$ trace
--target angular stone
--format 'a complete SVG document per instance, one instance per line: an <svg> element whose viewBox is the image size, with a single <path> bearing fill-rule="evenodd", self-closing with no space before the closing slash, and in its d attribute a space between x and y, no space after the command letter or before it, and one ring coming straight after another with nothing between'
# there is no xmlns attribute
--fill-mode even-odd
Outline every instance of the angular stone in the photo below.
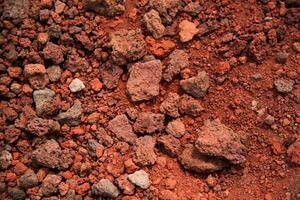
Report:
<svg viewBox="0 0 300 200"><path fill-rule="evenodd" d="M200 71L197 76L185 80L181 80L180 83L181 88L187 93L197 98L204 97L206 94L210 84L209 78L206 72L204 71Z"/></svg>
<svg viewBox="0 0 300 200"><path fill-rule="evenodd" d="M160 111L165 114L175 118L180 116L179 111L179 106L180 96L176 93L169 93L166 99L161 103L160 107Z"/></svg>
<svg viewBox="0 0 300 200"><path fill-rule="evenodd" d="M59 131L60 129L60 124L56 121L50 119L34 118L30 120L29 120L26 126L26 131L30 132L32 134L41 137L39 136L43 136L49 133L55 133Z"/></svg>
<svg viewBox="0 0 300 200"><path fill-rule="evenodd" d="M111 37L110 45L112 49L112 54L111 52L112 60L113 62L118 65L123 65L127 63L128 62L133 62L138 60L143 57L146 53L146 44L144 40L144 37L140 29L135 30L131 30L123 29L113 33Z"/></svg>
<svg viewBox="0 0 300 200"><path fill-rule="evenodd" d="M54 66L51 66L46 69L49 79L51 82L55 82L59 81L59 80L61 76L62 71L60 67L56 65L52 65Z"/></svg>
<svg viewBox="0 0 300 200"><path fill-rule="evenodd" d="M19 178L18 182L19 186L23 188L30 188L38 185L39 183L39 182L38 178L36 174L32 172L29 172L24 174Z"/></svg>
<svg viewBox="0 0 300 200"><path fill-rule="evenodd" d="M125 114L119 115L118 115L108 123L108 128L112 133L116 135L117 138L121 140L129 143L132 144L134 143L137 137L133 131L133 130L126 115Z"/></svg>
<svg viewBox="0 0 300 200"><path fill-rule="evenodd" d="M168 61L164 70L163 75L164 80L165 80L168 82L172 81L173 78L180 73L181 70L189 66L189 57L187 53L185 51L176 49L169 55L168 60Z"/></svg>
<svg viewBox="0 0 300 200"><path fill-rule="evenodd" d="M135 155L134 160L138 165L142 166L146 166L153 165L156 161L156 155L154 151L155 141L155 140L153 137L149 136L145 136L137 139L134 148Z"/></svg>
<svg viewBox="0 0 300 200"><path fill-rule="evenodd" d="M44 196L50 196L56 194L58 191L58 186L61 181L62 181L62 177L58 175L52 174L48 174L43 181L42 185L40 189L40 193Z"/></svg>
<svg viewBox="0 0 300 200"><path fill-rule="evenodd" d="M7 19L12 20L13 23L17 24L21 23L23 19L27 18L30 10L30 2L27 0L5 0L3 3L3 11L2 15L3 19Z"/></svg>
<svg viewBox="0 0 300 200"><path fill-rule="evenodd" d="M199 136L195 144L196 149L202 154L210 156L214 156L220 158L228 160L234 164L240 164L245 162L245 152L246 148L241 142L241 135L235 132L221 123L220 120L217 119L213 121L206 121L199 134Z"/></svg>
<svg viewBox="0 0 300 200"><path fill-rule="evenodd" d="M157 39L162 37L164 34L165 28L161 21L161 19L158 12L156 10L152 9L143 16L143 19L146 26L148 30L153 36L153 37Z"/></svg>
<svg viewBox="0 0 300 200"><path fill-rule="evenodd" d="M146 189L150 187L151 183L149 178L149 174L143 170L140 170L133 173L134 174L129 174L128 176L128 180L137 186L143 189Z"/></svg>
<svg viewBox="0 0 300 200"><path fill-rule="evenodd" d="M43 50L43 55L45 59L49 59L55 64L59 64L63 62L64 60L64 53L62 47L51 42L48 42Z"/></svg>
<svg viewBox="0 0 300 200"><path fill-rule="evenodd" d="M73 79L69 86L69 88L72 93L78 92L84 89L85 87L84 83L80 80L81 79L76 78L74 79Z"/></svg>
<svg viewBox="0 0 300 200"><path fill-rule="evenodd" d="M40 90L35 90L33 93L33 97L35 104L36 108L36 112L38 116L41 116L43 113L44 109L44 105L48 102L49 102L54 99L54 98L56 94L55 92L47 88L46 89Z"/></svg>
<svg viewBox="0 0 300 200"><path fill-rule="evenodd" d="M7 168L11 165L12 161L12 157L11 153L5 150L3 150L0 154L0 170L4 170L9 169Z"/></svg>
<svg viewBox="0 0 300 200"><path fill-rule="evenodd" d="M187 42L193 39L194 35L196 35L199 31L196 26L197 25L187 20L182 20L184 21L180 22L179 26L180 32L179 31L180 41L183 42Z"/></svg>
<svg viewBox="0 0 300 200"><path fill-rule="evenodd" d="M124 4L125 0L87 0L87 8L96 12L102 15L110 17L114 17L114 16L123 14L125 10Z"/></svg>
<svg viewBox="0 0 300 200"><path fill-rule="evenodd" d="M195 117L199 116L204 109L202 106L201 102L199 100L195 99L190 96L186 95L183 95L180 100L179 105L179 109L182 114L185 114L190 115Z"/></svg>
<svg viewBox="0 0 300 200"><path fill-rule="evenodd" d="M91 189L92 195L96 196L97 197L102 197L115 198L119 196L120 192L116 186L113 183L112 184L110 180L106 179L101 179L98 183L93 185Z"/></svg>
<svg viewBox="0 0 300 200"><path fill-rule="evenodd" d="M185 126L183 122L179 119L176 119L176 120L169 122L166 128L166 132L171 135L172 135L177 138L178 138L182 137L185 133Z"/></svg>
<svg viewBox="0 0 300 200"><path fill-rule="evenodd" d="M79 124L80 122L80 117L83 111L81 104L81 102L77 99L76 101L75 99L73 106L66 111L67 112L60 113L57 117L58 121L63 124L67 124L71 126L75 126Z"/></svg>
<svg viewBox="0 0 300 200"><path fill-rule="evenodd" d="M279 79L275 81L274 80L274 85L277 91L281 93L288 93L292 91L293 90L294 82L291 80Z"/></svg>
<svg viewBox="0 0 300 200"><path fill-rule="evenodd" d="M157 60L153 60L143 63L137 63L133 65L130 69L130 74L127 83L126 87L129 95L132 101L136 101L149 100L159 95L160 82L162 77L162 65L161 61Z"/></svg>
<svg viewBox="0 0 300 200"><path fill-rule="evenodd" d="M180 141L171 135L164 135L160 137L159 137L157 141L157 144L158 146L162 151L163 152L172 157L177 157L180 151L181 145Z"/></svg>

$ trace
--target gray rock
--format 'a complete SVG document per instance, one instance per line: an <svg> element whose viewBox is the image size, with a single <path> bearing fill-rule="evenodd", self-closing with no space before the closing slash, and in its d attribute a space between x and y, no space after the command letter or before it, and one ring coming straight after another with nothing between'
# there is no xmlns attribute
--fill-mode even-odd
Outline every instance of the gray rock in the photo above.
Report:
<svg viewBox="0 0 300 200"><path fill-rule="evenodd" d="M83 111L81 102L77 99L76 101L75 99L73 106L65 112L61 113L57 116L58 121L63 124L67 124L71 126L75 126L79 124L80 122L80 117Z"/></svg>
<svg viewBox="0 0 300 200"><path fill-rule="evenodd" d="M128 180L135 185L143 189L148 189L151 184L149 177L149 174L147 173L143 170L140 170L133 173L134 174L129 174L128 176Z"/></svg>
<svg viewBox="0 0 300 200"><path fill-rule="evenodd" d="M40 189L40 193L44 196L50 196L56 194L58 191L58 186L61 181L62 181L62 177L58 175L52 174L48 174L43 181L42 185Z"/></svg>
<svg viewBox="0 0 300 200"><path fill-rule="evenodd" d="M32 172L29 172L24 174L19 178L18 182L19 186L23 188L30 188L38 185L39 183L39 182L38 178L36 174Z"/></svg>
<svg viewBox="0 0 300 200"><path fill-rule="evenodd" d="M0 170L5 170L11 165L12 161L12 157L11 153L5 150L3 150L0 155Z"/></svg>
<svg viewBox="0 0 300 200"><path fill-rule="evenodd" d="M200 71L197 76L185 80L181 80L180 83L181 88L187 93L197 98L204 97L206 94L210 84L209 78L206 72L204 71Z"/></svg>
<svg viewBox="0 0 300 200"><path fill-rule="evenodd" d="M110 121L108 125L108 129L114 134L115 134L117 138L121 140L129 143L132 144L134 143L137 137L132 128L126 115L124 114L120 115L118 115L113 119Z"/></svg>
<svg viewBox="0 0 300 200"><path fill-rule="evenodd" d="M13 200L25 200L26 198L26 193L22 190L18 188L14 187L16 188L10 188L8 189L8 193L11 197Z"/></svg>
<svg viewBox="0 0 300 200"><path fill-rule="evenodd" d="M293 89L294 83L293 81L289 79L290 80L283 79L279 79L275 81L274 84L275 87L278 92L283 93L288 93L292 91Z"/></svg>
<svg viewBox="0 0 300 200"><path fill-rule="evenodd" d="M70 91L74 93L77 92L78 92L84 89L85 87L84 83L80 80L80 79L77 78L73 79L69 86Z"/></svg>
<svg viewBox="0 0 300 200"><path fill-rule="evenodd" d="M43 108L44 104L50 101L55 97L56 93L53 91L47 88L45 89L39 90L35 90L33 93L33 99L35 103L36 108L36 112L38 116L42 115L43 111Z"/></svg>
<svg viewBox="0 0 300 200"><path fill-rule="evenodd" d="M110 180L106 179L101 179L98 183L93 185L91 189L92 195L96 196L97 197L101 197L116 198L120 193L119 189L112 183L111 182Z"/></svg>
<svg viewBox="0 0 300 200"><path fill-rule="evenodd" d="M164 34L165 29L164 25L163 25L160 17L158 12L156 10L152 9L143 16L143 19L146 26L148 30L153 36L153 37L157 39L162 37Z"/></svg>
<svg viewBox="0 0 300 200"><path fill-rule="evenodd" d="M56 65L53 65L46 69L48 76L50 81L53 82L59 81L59 80L61 76L62 71L60 67Z"/></svg>
<svg viewBox="0 0 300 200"><path fill-rule="evenodd" d="M178 138L182 137L185 133L185 126L183 122L179 119L175 119L177 120L174 120L168 123L167 128L166 126L166 131L167 133L172 135L177 138Z"/></svg>

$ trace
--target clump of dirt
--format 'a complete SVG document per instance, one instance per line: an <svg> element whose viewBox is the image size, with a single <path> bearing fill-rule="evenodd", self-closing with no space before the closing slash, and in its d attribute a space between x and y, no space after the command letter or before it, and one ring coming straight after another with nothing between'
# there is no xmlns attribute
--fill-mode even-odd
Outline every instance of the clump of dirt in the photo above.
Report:
<svg viewBox="0 0 300 200"><path fill-rule="evenodd" d="M274 200L281 199L292 200L300 198L300 105L300 6L297 0L202 1L197 0L49 0L0 0L0 199L66 199L111 199L134 200L158 199L167 200L259 199Z"/></svg>

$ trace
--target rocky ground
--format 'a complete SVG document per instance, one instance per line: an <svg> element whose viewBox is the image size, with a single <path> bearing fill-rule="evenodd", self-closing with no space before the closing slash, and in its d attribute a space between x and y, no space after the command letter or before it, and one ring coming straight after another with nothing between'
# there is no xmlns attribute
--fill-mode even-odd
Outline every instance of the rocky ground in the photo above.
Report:
<svg viewBox="0 0 300 200"><path fill-rule="evenodd" d="M214 0L210 1L196 0L7 0L0 0L0 199L88 200L99 199L146 200L150 199L173 200L293 200L300 199L300 0Z"/></svg>

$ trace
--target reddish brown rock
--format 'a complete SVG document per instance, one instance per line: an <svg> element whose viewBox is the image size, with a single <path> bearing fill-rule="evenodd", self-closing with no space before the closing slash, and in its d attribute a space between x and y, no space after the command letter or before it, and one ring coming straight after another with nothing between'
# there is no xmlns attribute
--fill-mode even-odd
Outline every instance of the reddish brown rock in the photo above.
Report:
<svg viewBox="0 0 300 200"><path fill-rule="evenodd" d="M179 106L180 96L176 93L169 93L165 100L164 100L160 106L160 111L163 113L175 118L180 116L179 111Z"/></svg>
<svg viewBox="0 0 300 200"><path fill-rule="evenodd" d="M110 45L112 49L112 53L111 54L113 62L118 65L123 65L127 62L133 62L138 60L143 57L146 53L145 49L146 45L144 40L144 36L142 34L140 29L135 30L131 30L123 29L121 30L116 32L112 34L111 38Z"/></svg>
<svg viewBox="0 0 300 200"><path fill-rule="evenodd" d="M182 20L184 21L180 22L179 26L180 32L179 31L180 41L183 42L187 42L193 39L193 38L199 31L196 26L197 25L187 20Z"/></svg>
<svg viewBox="0 0 300 200"><path fill-rule="evenodd" d="M158 146L163 152L172 157L177 157L180 151L181 145L180 141L171 135L163 135L157 139L157 144Z"/></svg>
<svg viewBox="0 0 300 200"><path fill-rule="evenodd" d="M153 36L153 37L157 39L162 37L164 33L165 29L164 25L162 24L161 19L158 12L156 10L152 9L143 16L143 19L146 26L148 30Z"/></svg>
<svg viewBox="0 0 300 200"><path fill-rule="evenodd" d="M87 50L92 51L94 50L94 43L90 40L88 36L85 32L81 32L80 34L76 34L75 37Z"/></svg>
<svg viewBox="0 0 300 200"><path fill-rule="evenodd" d="M168 123L167 127L166 128L166 132L171 135L172 135L177 138L178 138L182 137L185 133L185 126L183 122L179 119L175 119L177 120L174 120Z"/></svg>
<svg viewBox="0 0 300 200"><path fill-rule="evenodd" d="M4 6L2 15L4 19L8 19L17 24L21 23L23 19L27 18L30 10L30 2L27 0L5 0L3 6Z"/></svg>
<svg viewBox="0 0 300 200"><path fill-rule="evenodd" d="M199 136L195 144L196 149L201 153L205 155L219 157L227 160L234 164L240 164L245 162L245 152L246 148L241 142L242 137L240 134L236 133L232 130L221 123L218 119L211 121L207 120L199 133Z"/></svg>
<svg viewBox="0 0 300 200"><path fill-rule="evenodd" d="M146 166L153 165L156 161L156 155L154 151L155 141L155 140L153 137L149 136L145 136L137 139L134 148L135 155L134 159L135 163L136 163L141 166Z"/></svg>
<svg viewBox="0 0 300 200"><path fill-rule="evenodd" d="M58 175L50 174L48 174L43 181L43 182L40 189L40 193L44 196L48 196L55 195L58 191L58 186L62 180L62 177Z"/></svg>
<svg viewBox="0 0 300 200"><path fill-rule="evenodd" d="M128 180L128 176L125 174L123 175L122 175L118 178L116 180L118 187L122 190L123 194L128 195L133 195L134 193L135 186Z"/></svg>
<svg viewBox="0 0 300 200"><path fill-rule="evenodd" d="M290 145L287 151L287 153L289 157L291 162L295 164L300 166L300 140L299 138L291 145Z"/></svg>
<svg viewBox="0 0 300 200"><path fill-rule="evenodd" d="M164 127L164 115L147 112L143 112L139 114L133 126L135 132L145 134L151 134L155 132L162 131Z"/></svg>
<svg viewBox="0 0 300 200"><path fill-rule="evenodd" d="M59 131L60 129L60 125L57 121L39 118L34 118L30 120L29 120L28 124L27 122L26 131L28 131L30 133L39 137L43 136L50 133L55 133Z"/></svg>
<svg viewBox="0 0 300 200"><path fill-rule="evenodd" d="M164 70L163 75L164 80L168 81L168 82L172 81L172 80L176 75L180 74L180 71L185 68L189 66L189 57L187 53L185 51L176 49L169 55L168 60L168 61Z"/></svg>
<svg viewBox="0 0 300 200"><path fill-rule="evenodd" d="M108 127L108 128L117 138L121 140L129 143L132 144L134 143L137 137L133 131L128 119L125 114L123 114L117 116L109 122Z"/></svg>
<svg viewBox="0 0 300 200"><path fill-rule="evenodd" d="M151 37L147 37L146 40L150 53L156 56L156 57L163 58L167 56L169 56L167 55L173 51L176 46L176 45L173 41L169 40L162 39L162 40L157 41L153 38Z"/></svg>
<svg viewBox="0 0 300 200"><path fill-rule="evenodd" d="M20 135L21 135L21 130L17 128L16 128L12 125L10 126L9 126L5 129L5 133L4 137L6 142L10 144L11 144L17 141Z"/></svg>
<svg viewBox="0 0 300 200"><path fill-rule="evenodd" d="M125 10L124 3L126 1L122 0L88 0L87 3L87 8L96 12L100 14L100 15L104 15L110 17L123 14Z"/></svg>
<svg viewBox="0 0 300 200"><path fill-rule="evenodd" d="M220 170L228 166L228 165L225 161L217 159L212 157L206 156L200 153L192 146L187 146L183 151L179 157L179 160L185 169L199 173L207 173Z"/></svg>
<svg viewBox="0 0 300 200"><path fill-rule="evenodd" d="M159 195L159 199L162 200L179 200L179 198L175 192L168 190L161 190Z"/></svg>
<svg viewBox="0 0 300 200"><path fill-rule="evenodd" d="M160 85L159 84L162 77L162 65L161 61L157 60L154 60L143 63L137 63L133 65L130 69L130 75L126 85L127 91L132 101L136 101L149 100L159 95L159 89Z"/></svg>
<svg viewBox="0 0 300 200"><path fill-rule="evenodd" d="M46 69L44 65L40 64L28 64L24 66L24 73L25 77L29 77L33 76L46 74Z"/></svg>
<svg viewBox="0 0 300 200"><path fill-rule="evenodd" d="M48 42L43 50L43 55L45 59L49 59L55 64L59 64L63 62L64 60L64 53L62 47L55 44L51 42Z"/></svg>
<svg viewBox="0 0 300 200"><path fill-rule="evenodd" d="M183 95L180 100L179 107L179 109L182 114L187 114L195 117L200 115L201 113L204 109L200 101L193 98L187 95Z"/></svg>

